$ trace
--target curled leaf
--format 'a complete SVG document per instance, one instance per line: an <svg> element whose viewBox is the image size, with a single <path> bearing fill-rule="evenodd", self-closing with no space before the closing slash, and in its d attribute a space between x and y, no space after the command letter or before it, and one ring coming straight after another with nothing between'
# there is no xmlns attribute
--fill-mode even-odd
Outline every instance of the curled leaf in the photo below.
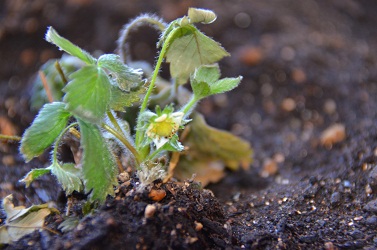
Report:
<svg viewBox="0 0 377 250"><path fill-rule="evenodd" d="M209 24L215 21L217 17L215 13L213 11L205 9L197 8L189 8L188 13L188 17L190 18L190 22L193 23L199 23Z"/></svg>
<svg viewBox="0 0 377 250"><path fill-rule="evenodd" d="M50 169L46 168L35 168L37 169L33 169L29 172L28 172L24 178L20 180L20 182L24 182L27 188L28 187L29 187L32 182L36 179L48 173L50 173Z"/></svg>

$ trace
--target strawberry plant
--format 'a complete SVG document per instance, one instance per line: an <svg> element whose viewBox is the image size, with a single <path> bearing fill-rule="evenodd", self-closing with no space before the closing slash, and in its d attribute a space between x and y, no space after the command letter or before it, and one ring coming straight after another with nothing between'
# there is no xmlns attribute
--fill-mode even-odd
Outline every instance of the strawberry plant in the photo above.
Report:
<svg viewBox="0 0 377 250"><path fill-rule="evenodd" d="M221 78L218 62L229 54L221 45L201 32L194 24L208 24L216 20L216 14L209 10L190 8L187 15L168 24L153 15L141 15L125 26L118 41L118 54L103 54L97 58L80 48L61 36L51 27L47 31L45 39L71 56L65 55L58 64L58 72L50 61L43 69L50 90L53 94L51 102L43 105L35 119L22 137L20 151L27 162L40 155L52 145L50 167L33 169L21 180L28 186L33 180L47 173L53 174L68 195L75 191L88 193L90 201L104 202L108 195L114 195L114 186L118 185L117 178L119 171L118 151L127 156L127 164L135 169L140 180L140 189L144 188L158 179L165 180L171 177L175 166L180 164L180 159L187 165L202 166L211 161L221 161L232 169L237 169L239 165L248 166L251 160L251 149L248 143L226 132L210 128L199 114L191 116L196 106L201 100L210 96L227 92L238 86L243 77ZM144 24L150 25L160 31L161 35L157 45L159 52L157 61L153 69L145 63L139 63L131 61L127 41L132 30ZM79 140L82 153L75 163L62 162L59 156L58 150L66 134L72 134ZM165 61L170 64L171 83L159 77L160 65ZM192 93L182 86L190 82ZM40 105L46 101L36 97ZM136 116L131 110L138 107ZM68 57L76 59L69 63ZM189 146L185 148L185 140Z"/></svg>

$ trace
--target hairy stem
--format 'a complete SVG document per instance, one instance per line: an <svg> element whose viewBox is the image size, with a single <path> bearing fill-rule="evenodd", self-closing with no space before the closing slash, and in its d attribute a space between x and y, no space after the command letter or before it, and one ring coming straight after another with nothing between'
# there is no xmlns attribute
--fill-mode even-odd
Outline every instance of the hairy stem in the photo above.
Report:
<svg viewBox="0 0 377 250"><path fill-rule="evenodd" d="M176 32L179 29L173 29L169 34L164 42L161 50L156 64L154 70L149 87L142 103L139 113L139 117L146 109L148 105L149 100L155 85L156 80L159 72L159 70L163 61L171 40L174 36ZM140 129L140 119L137 119L137 128L135 141L137 148L141 143L142 139L141 135L142 131Z"/></svg>
<svg viewBox="0 0 377 250"><path fill-rule="evenodd" d="M126 138L116 130L106 124L102 124L102 128L103 128L113 135L124 144L127 148L133 155L138 166L139 166L141 162L139 153L136 150Z"/></svg>
<svg viewBox="0 0 377 250"><path fill-rule="evenodd" d="M159 31L163 31L166 27L167 24L164 22L158 17L154 15L146 14L144 14L137 17L130 22L123 26L123 27L120 33L120 36L117 42L118 45L117 48L118 53L120 56L124 64L130 57L130 47L128 43L127 44L127 40L131 32L136 29L143 25L148 24L155 28Z"/></svg>
<svg viewBox="0 0 377 250"><path fill-rule="evenodd" d="M18 136L12 136L0 134L0 140L5 141L21 141L22 138Z"/></svg>
<svg viewBox="0 0 377 250"><path fill-rule="evenodd" d="M51 103L55 100L53 100L53 96L50 89L45 75L43 71L39 71L38 73L40 78L41 78L41 81L46 92L47 97L49 102Z"/></svg>
<svg viewBox="0 0 377 250"><path fill-rule="evenodd" d="M183 107L182 106L181 113L182 111L185 115L183 116L186 117L190 115L198 102L197 97L196 99L195 95L192 95L192 96L188 103Z"/></svg>
<svg viewBox="0 0 377 250"><path fill-rule="evenodd" d="M119 133L123 133L121 128L116 119L110 110L109 112L108 110L107 115L110 121L115 128Z"/></svg>
<svg viewBox="0 0 377 250"><path fill-rule="evenodd" d="M62 68L61 67L60 63L57 60L54 65L59 74L61 79L62 79L63 83L66 84L68 83L68 81Z"/></svg>

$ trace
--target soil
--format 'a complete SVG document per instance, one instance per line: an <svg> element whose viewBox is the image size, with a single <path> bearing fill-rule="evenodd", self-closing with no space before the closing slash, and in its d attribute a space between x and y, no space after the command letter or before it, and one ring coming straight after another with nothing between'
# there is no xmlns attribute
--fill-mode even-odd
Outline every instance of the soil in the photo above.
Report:
<svg viewBox="0 0 377 250"><path fill-rule="evenodd" d="M377 249L377 95L377 4L374 0L268 1L141 1L91 0L47 1L7 0L0 3L0 132L22 134L37 112L29 110L30 80L43 62L61 54L43 39L46 27L51 25L64 36L89 51L99 50L113 53L118 32L123 24L140 13L149 12L156 13L169 21L186 13L187 7L193 6L212 9L218 14L218 21L208 26L200 26L204 32L219 41L233 56L220 62L225 76L244 75L241 86L229 94L201 102L200 110L211 125L231 131L253 143L254 161L249 170L228 173L222 181L203 189L192 180L182 184L172 183L160 186L168 195L158 203L145 196L132 193L133 181L121 188L116 198L109 198L103 206L93 214L84 218L74 230L67 232L36 231L5 249L204 249ZM26 206L52 201L64 213L66 199L52 177L43 177L27 188L17 181L32 168L47 165L49 156L46 154L26 164L18 153L17 144L0 144L0 193L2 198L13 192L17 204ZM133 46L134 58L154 61L157 35L140 32L143 42ZM47 226L55 230L63 215L51 216ZM153 204L152 213L145 214L147 204ZM0 220L6 219L3 213Z"/></svg>

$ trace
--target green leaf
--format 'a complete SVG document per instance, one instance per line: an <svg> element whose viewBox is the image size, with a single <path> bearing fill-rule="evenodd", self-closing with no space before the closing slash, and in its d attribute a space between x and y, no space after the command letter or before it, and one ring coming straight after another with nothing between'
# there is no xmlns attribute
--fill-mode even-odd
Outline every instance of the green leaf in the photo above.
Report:
<svg viewBox="0 0 377 250"><path fill-rule="evenodd" d="M191 79L190 80L191 86L196 98L199 99L206 97L212 94L211 91L210 83L216 82L220 77L220 70L217 64L213 65L210 65L202 66L196 69L194 74L191 75Z"/></svg>
<svg viewBox="0 0 377 250"><path fill-rule="evenodd" d="M194 94L197 99L201 99L211 95L223 93L231 90L238 86L242 78L241 76L234 78L226 78L218 80L220 76L220 71L217 64L215 65L206 65L199 67L191 77L190 81Z"/></svg>
<svg viewBox="0 0 377 250"><path fill-rule="evenodd" d="M215 64L211 65L206 65L198 67L195 71L192 78L197 81L200 82L206 82L211 83L215 82L219 79L221 75L220 70L218 64Z"/></svg>
<svg viewBox="0 0 377 250"><path fill-rule="evenodd" d="M110 108L116 111L125 111L125 107L130 107L135 103L140 101L140 96L146 92L147 88L143 86L138 89L139 90L129 92L123 91L117 87L115 86L111 86L111 97Z"/></svg>
<svg viewBox="0 0 377 250"><path fill-rule="evenodd" d="M193 26L191 25L187 25L172 31L175 34L167 50L166 55L167 62L170 62L170 72L172 77L176 79L177 83L182 84L186 83L189 77L194 71L197 68L202 65L212 64L229 55L221 45L212 39L202 33Z"/></svg>
<svg viewBox="0 0 377 250"><path fill-rule="evenodd" d="M110 71L112 76L119 87L121 89L124 91L130 91L130 89L139 86L142 81L142 76L143 72L139 69L134 69L126 65L120 60L120 56L113 54L106 54L101 56L98 60L98 66L106 69Z"/></svg>
<svg viewBox="0 0 377 250"><path fill-rule="evenodd" d="M53 163L49 168L53 174L57 177L58 181L62 186L63 190L65 191L67 196L73 192L73 191L77 191L79 192L83 189L83 185L81 179L80 180L81 174L81 170L75 167L76 166L72 163L68 163L61 165L57 162L53 162Z"/></svg>
<svg viewBox="0 0 377 250"><path fill-rule="evenodd" d="M211 95L211 91L210 87L206 82L192 81L191 82L191 86L196 99L198 100Z"/></svg>
<svg viewBox="0 0 377 250"><path fill-rule="evenodd" d="M60 50L63 50L69 54L78 58L88 64L95 64L97 60L93 57L87 52L83 50L66 39L62 37L51 27L49 27L45 36L46 41L47 41L59 47Z"/></svg>
<svg viewBox="0 0 377 250"><path fill-rule="evenodd" d="M22 138L21 142L20 151L23 155L26 161L30 161L34 157L42 154L45 149L50 146L65 127L70 116L70 114L65 108L65 104L60 102L52 102L54 103L45 104L42 108L30 127L26 130Z"/></svg>
<svg viewBox="0 0 377 250"><path fill-rule="evenodd" d="M27 188L28 187L29 187L31 183L32 182L36 179L48 173L50 173L50 169L46 168L36 168L38 169L33 169L28 173L26 175L23 179L20 180L20 182L24 182Z"/></svg>
<svg viewBox="0 0 377 250"><path fill-rule="evenodd" d="M190 20L191 23L196 23L201 22L199 23L209 24L215 21L217 17L215 13L213 11L205 9L195 8L189 8L188 12L188 16Z"/></svg>
<svg viewBox="0 0 377 250"><path fill-rule="evenodd" d="M220 161L224 162L226 166L233 170L238 169L240 165L246 168L249 166L252 160L252 150L250 145L247 141L235 136L228 132L213 128L207 125L202 115L195 113L192 121L189 125L190 131L184 141L183 144L189 148L188 154L190 158L200 161Z"/></svg>
<svg viewBox="0 0 377 250"><path fill-rule="evenodd" d="M13 201L13 196L9 195L3 199L2 205L7 216L5 224L0 227L0 244L10 244L20 239L24 236L33 232L39 229L39 230L43 229L45 217L52 213L59 213L57 209L53 208L49 208L48 204L34 205L28 208L21 206L14 207Z"/></svg>
<svg viewBox="0 0 377 250"><path fill-rule="evenodd" d="M92 191L89 198L93 201L97 200L103 203L108 195L114 195L113 185L117 185L117 180L116 178L118 171L114 158L108 147L104 138L102 137L101 132L97 126L92 124L87 123L81 120L78 120L80 126L81 136L81 145L83 149L82 170L86 192Z"/></svg>
<svg viewBox="0 0 377 250"><path fill-rule="evenodd" d="M108 106L111 100L111 84L109 79L104 71L96 66L90 65L91 66L86 66L70 75L71 80L63 90L66 92L64 100L67 104L66 108L74 114L84 120L95 123L99 123L103 118L108 108Z"/></svg>
<svg viewBox="0 0 377 250"><path fill-rule="evenodd" d="M237 87L242 79L242 77L240 76L236 78L227 78L221 79L218 81L217 81L210 86L211 92L212 95L217 94L224 93L229 91L232 90Z"/></svg>

